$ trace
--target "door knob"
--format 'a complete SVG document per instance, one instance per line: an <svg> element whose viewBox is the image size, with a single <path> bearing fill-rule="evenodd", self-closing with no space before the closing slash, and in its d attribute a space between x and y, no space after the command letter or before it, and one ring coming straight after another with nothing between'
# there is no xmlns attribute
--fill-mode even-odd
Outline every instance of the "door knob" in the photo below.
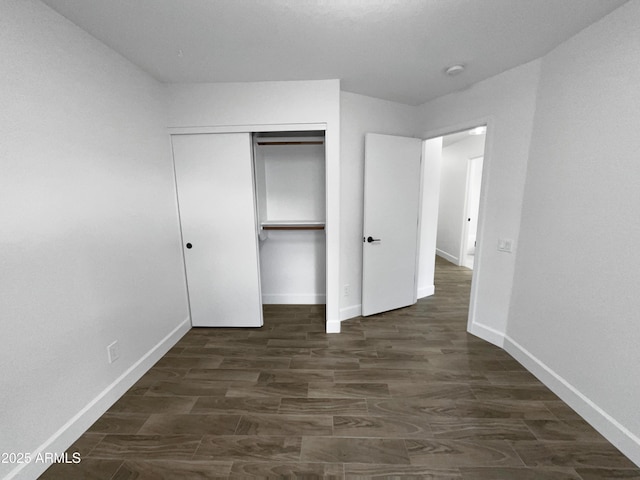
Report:
<svg viewBox="0 0 640 480"><path fill-rule="evenodd" d="M370 236L368 236L366 240L369 243L378 242L382 240L380 239L376 239Z"/></svg>
<svg viewBox="0 0 640 480"><path fill-rule="evenodd" d="M187 243L186 246L187 249L191 249L192 248L192 244L191 243Z"/></svg>

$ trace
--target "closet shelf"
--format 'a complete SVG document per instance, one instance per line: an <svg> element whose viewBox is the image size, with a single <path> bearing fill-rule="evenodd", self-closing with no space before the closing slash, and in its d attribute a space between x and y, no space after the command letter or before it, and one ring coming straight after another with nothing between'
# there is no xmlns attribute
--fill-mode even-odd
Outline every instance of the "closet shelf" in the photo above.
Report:
<svg viewBox="0 0 640 480"><path fill-rule="evenodd" d="M264 230L324 230L325 226L325 222L321 221L266 221L261 223L261 228Z"/></svg>

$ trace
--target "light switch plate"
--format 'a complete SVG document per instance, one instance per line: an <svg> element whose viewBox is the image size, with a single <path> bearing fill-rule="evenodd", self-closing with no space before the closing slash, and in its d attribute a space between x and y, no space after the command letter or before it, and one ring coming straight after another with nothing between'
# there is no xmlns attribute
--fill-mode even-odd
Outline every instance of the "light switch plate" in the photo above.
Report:
<svg viewBox="0 0 640 480"><path fill-rule="evenodd" d="M500 238L498 241L498 245L497 250L502 252L511 253L513 249L513 240L511 239L506 239Z"/></svg>

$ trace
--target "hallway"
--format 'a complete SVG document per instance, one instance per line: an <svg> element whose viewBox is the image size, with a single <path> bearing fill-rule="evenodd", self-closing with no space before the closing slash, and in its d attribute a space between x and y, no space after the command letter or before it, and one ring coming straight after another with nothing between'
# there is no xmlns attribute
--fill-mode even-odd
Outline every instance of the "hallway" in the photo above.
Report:
<svg viewBox="0 0 640 480"><path fill-rule="evenodd" d="M585 422L505 352L465 332L471 271L437 258L435 295L404 309L343 322L341 334L326 336L321 306L265 306L265 326L258 329L193 329L68 450L82 454L78 465L53 465L41 479L191 479L268 477L273 478L380 478L386 476L461 480L504 479L640 479L640 471Z"/></svg>

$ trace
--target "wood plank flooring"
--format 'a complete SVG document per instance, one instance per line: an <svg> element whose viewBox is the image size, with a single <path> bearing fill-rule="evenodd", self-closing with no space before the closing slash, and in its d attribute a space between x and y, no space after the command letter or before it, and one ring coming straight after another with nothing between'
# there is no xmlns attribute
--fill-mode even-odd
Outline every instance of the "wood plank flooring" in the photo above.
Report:
<svg viewBox="0 0 640 480"><path fill-rule="evenodd" d="M53 465L41 479L88 479L139 480L237 478L407 478L474 480L551 480L640 479L640 470L502 350L465 332L471 272L437 259L435 296L421 300L414 306L366 318L356 318L342 323L343 334L325 335L322 306L265 306L265 326L259 329L193 329L68 450L82 454L82 462L75 465Z"/></svg>

